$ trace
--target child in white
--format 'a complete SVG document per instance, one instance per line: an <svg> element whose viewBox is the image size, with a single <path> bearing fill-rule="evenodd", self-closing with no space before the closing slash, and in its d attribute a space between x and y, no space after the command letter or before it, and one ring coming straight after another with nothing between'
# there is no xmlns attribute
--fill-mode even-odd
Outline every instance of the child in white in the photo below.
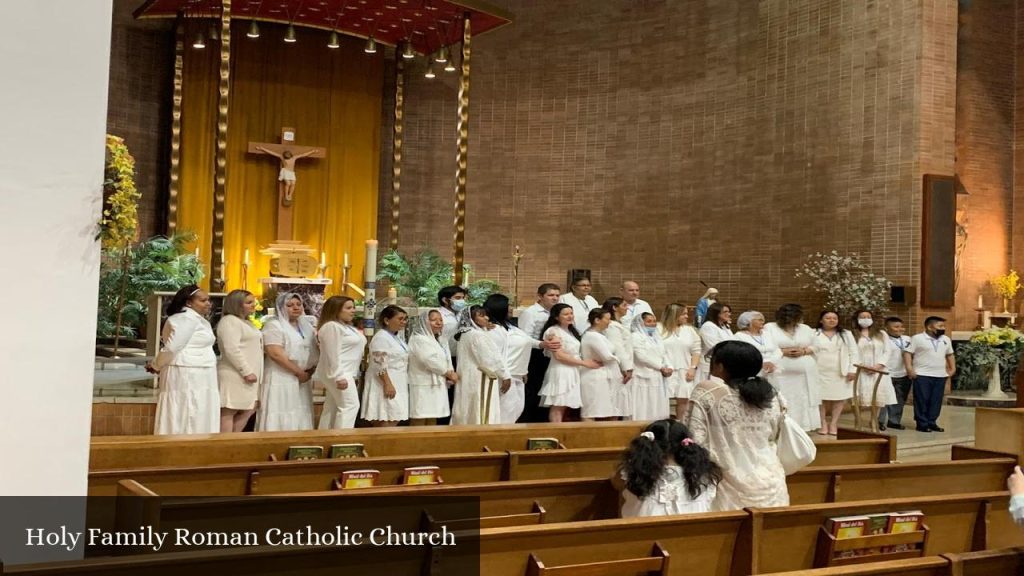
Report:
<svg viewBox="0 0 1024 576"><path fill-rule="evenodd" d="M639 437L633 439L623 458L618 476L612 480L622 490L623 502L621 513L622 518L672 515L709 512L716 493L716 487L722 477L722 470L711 458L710 453L694 441L685 425L677 421L665 419L652 422Z"/></svg>

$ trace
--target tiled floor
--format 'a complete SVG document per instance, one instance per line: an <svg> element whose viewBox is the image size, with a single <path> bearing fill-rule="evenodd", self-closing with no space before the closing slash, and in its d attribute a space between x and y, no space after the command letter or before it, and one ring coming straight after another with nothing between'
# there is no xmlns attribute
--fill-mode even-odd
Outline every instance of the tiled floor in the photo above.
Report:
<svg viewBox="0 0 1024 576"><path fill-rule="evenodd" d="M889 429L881 433L895 436L897 440L898 460L905 462L937 460L951 460L950 447L955 444L974 445L974 433L975 411L973 407L950 406L943 407L938 423L946 431L941 433L922 433L915 430L912 406L907 406L904 412L902 424L907 427L904 431ZM853 427L854 419L852 413L846 413L841 418L841 426Z"/></svg>

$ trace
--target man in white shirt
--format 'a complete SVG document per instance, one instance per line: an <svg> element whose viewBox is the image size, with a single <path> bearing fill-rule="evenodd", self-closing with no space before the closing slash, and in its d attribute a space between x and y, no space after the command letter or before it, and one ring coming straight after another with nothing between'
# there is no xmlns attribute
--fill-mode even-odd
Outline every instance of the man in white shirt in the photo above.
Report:
<svg viewBox="0 0 1024 576"><path fill-rule="evenodd" d="M886 407L887 422L880 422L889 428L903 430L902 419L904 408L913 382L908 378L902 353L910 348L911 339L904 334L904 326L901 318L893 316L885 319L885 331L892 345L889 359L886 365L889 371L896 394L897 403Z"/></svg>
<svg viewBox="0 0 1024 576"><path fill-rule="evenodd" d="M925 331L912 337L908 349L903 352L907 375L913 382L914 406L914 415L917 425L916 430L920 432L945 432L937 423L941 409L946 380L956 372L953 347L950 340L945 334L945 318L930 316L925 321Z"/></svg>
<svg viewBox="0 0 1024 576"><path fill-rule="evenodd" d="M626 316L621 321L625 327L631 326L632 322L635 317L644 313L654 313L649 303L639 298L640 290L638 283L631 281L624 281L621 287L621 296L626 304L628 309Z"/></svg>
<svg viewBox="0 0 1024 576"><path fill-rule="evenodd" d="M535 303L524 310L518 317L517 326L532 338L539 340L541 336L541 330L549 317L551 308L558 303L561 295L560 288L557 284L546 283L539 286L537 292L538 299Z"/></svg>
<svg viewBox="0 0 1024 576"><path fill-rule="evenodd" d="M447 341L454 366L456 365L457 349L457 341L454 337L458 330L459 315L466 306L466 300L467 292L465 288L453 285L442 288L438 293L437 298L443 321L441 337ZM448 386L449 406L454 404L454 387ZM450 424L450 417L437 418L437 425Z"/></svg>
<svg viewBox="0 0 1024 576"><path fill-rule="evenodd" d="M590 310L598 308L599 304L594 297L590 296L592 288L592 284L590 279L586 277L578 277L573 279L571 289L571 293L561 295L559 301L572 307L574 314L574 324L578 332L581 334L589 327L588 315Z"/></svg>

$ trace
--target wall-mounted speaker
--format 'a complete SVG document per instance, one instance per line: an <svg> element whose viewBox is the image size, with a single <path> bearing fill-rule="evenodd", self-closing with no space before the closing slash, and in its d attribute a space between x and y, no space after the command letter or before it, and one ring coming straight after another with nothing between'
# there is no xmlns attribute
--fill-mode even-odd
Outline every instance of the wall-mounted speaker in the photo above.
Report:
<svg viewBox="0 0 1024 576"><path fill-rule="evenodd" d="M890 287L890 303L901 305L912 305L916 303L917 299L917 286L894 286L896 285Z"/></svg>

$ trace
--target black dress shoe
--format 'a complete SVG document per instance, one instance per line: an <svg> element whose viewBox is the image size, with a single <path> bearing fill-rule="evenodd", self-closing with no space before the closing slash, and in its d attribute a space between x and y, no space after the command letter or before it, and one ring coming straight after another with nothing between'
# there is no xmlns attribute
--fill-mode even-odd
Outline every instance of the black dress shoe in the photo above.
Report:
<svg viewBox="0 0 1024 576"><path fill-rule="evenodd" d="M921 432L928 433L932 432L932 428L922 427L916 427L916 431Z"/></svg>
<svg viewBox="0 0 1024 576"><path fill-rule="evenodd" d="M906 428L901 424L889 422L887 425L889 429L890 428L898 430L903 430Z"/></svg>
<svg viewBox="0 0 1024 576"><path fill-rule="evenodd" d="M945 432L944 428L942 428L936 425L931 425L933 426L930 426L929 430L933 432Z"/></svg>
<svg viewBox="0 0 1024 576"><path fill-rule="evenodd" d="M881 431L885 431L887 428L885 424L879 424L879 430Z"/></svg>

